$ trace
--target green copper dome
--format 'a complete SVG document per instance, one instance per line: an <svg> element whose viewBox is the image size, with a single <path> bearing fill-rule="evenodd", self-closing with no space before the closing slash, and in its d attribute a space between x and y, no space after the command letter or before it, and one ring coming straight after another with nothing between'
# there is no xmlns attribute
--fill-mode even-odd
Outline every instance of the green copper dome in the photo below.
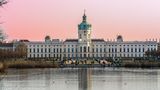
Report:
<svg viewBox="0 0 160 90"><path fill-rule="evenodd" d="M86 13L84 13L82 22L78 25L78 30L91 30L91 24L87 23L87 16L84 14Z"/></svg>

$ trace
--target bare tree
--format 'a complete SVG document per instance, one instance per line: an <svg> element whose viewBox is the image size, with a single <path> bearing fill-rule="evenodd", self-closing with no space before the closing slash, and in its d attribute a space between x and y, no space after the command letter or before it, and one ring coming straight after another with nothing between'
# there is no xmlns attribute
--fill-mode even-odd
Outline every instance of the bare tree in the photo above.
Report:
<svg viewBox="0 0 160 90"><path fill-rule="evenodd" d="M0 29L0 43L4 41L6 39L6 35L4 34L2 29ZM8 0L0 0L0 7L3 7L3 5L8 3Z"/></svg>
<svg viewBox="0 0 160 90"><path fill-rule="evenodd" d="M3 5L8 3L8 1L6 0L0 0L0 6L3 7Z"/></svg>
<svg viewBox="0 0 160 90"><path fill-rule="evenodd" d="M20 43L16 48L15 50L17 54L18 57L21 58L25 58L27 55L27 45L24 43Z"/></svg>
<svg viewBox="0 0 160 90"><path fill-rule="evenodd" d="M0 43L2 43L7 37L7 36L0 27Z"/></svg>

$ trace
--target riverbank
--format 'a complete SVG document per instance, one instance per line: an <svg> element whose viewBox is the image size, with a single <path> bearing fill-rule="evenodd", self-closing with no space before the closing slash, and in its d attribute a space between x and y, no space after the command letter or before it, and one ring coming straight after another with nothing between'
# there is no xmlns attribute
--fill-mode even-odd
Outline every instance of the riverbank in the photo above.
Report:
<svg viewBox="0 0 160 90"><path fill-rule="evenodd" d="M7 60L3 62L0 62L0 72L4 72L6 69L11 68L23 69L24 68L57 68L58 67L58 63L51 61L46 61L42 60L38 61L28 60L23 60L19 59L17 60Z"/></svg>
<svg viewBox="0 0 160 90"><path fill-rule="evenodd" d="M123 60L120 66L123 67L134 67L147 68L155 68L155 67L159 68L160 66L160 61L154 60L133 60L135 61L131 60Z"/></svg>
<svg viewBox="0 0 160 90"><path fill-rule="evenodd" d="M60 67L67 68L69 67L74 68L90 68L99 67L97 68L106 67L122 67L131 68L129 67L136 68L160 68L160 61L158 60L131 60L127 59L129 60L119 60L115 61L109 60L108 61L104 60L98 61L94 61L94 62L91 60L85 62L84 60L82 64L82 61L77 61L79 62L73 61L67 61Z"/></svg>
<svg viewBox="0 0 160 90"><path fill-rule="evenodd" d="M4 64L2 63L0 63L0 73L3 73L5 71Z"/></svg>
<svg viewBox="0 0 160 90"><path fill-rule="evenodd" d="M113 62L107 63L109 64L103 63L99 63L95 61L94 63L92 60L92 63L82 64L84 63L74 64L75 63L69 64L65 64L59 65L57 61L57 63L53 61L49 60L51 61L43 60L29 60L20 59L16 60L5 60L4 62L0 62L0 71L1 73L5 72L6 69L11 68L23 69L24 68L57 68L64 67L62 68L68 67L79 68L77 67L84 68L89 68L100 67L98 68L105 67L125 67L130 68L128 67L143 68L156 68L154 67L159 68L160 66L160 61L156 60L123 60L117 63L113 64Z"/></svg>

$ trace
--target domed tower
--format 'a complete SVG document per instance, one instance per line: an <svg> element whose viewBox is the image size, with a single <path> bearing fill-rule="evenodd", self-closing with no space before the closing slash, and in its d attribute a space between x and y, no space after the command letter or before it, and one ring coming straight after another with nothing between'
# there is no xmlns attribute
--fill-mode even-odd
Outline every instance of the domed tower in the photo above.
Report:
<svg viewBox="0 0 160 90"><path fill-rule="evenodd" d="M91 26L92 28L91 23L90 25L87 21L87 16L85 15L85 11L84 14L82 18L82 22L78 25L78 39L79 43L85 43L90 44L91 42Z"/></svg>
<svg viewBox="0 0 160 90"><path fill-rule="evenodd" d="M78 44L79 42L78 46L79 54L78 56L81 58L87 58L91 56L91 45L92 47L91 42L91 23L90 25L87 21L87 17L84 11L84 14L82 18L82 22L78 25Z"/></svg>
<svg viewBox="0 0 160 90"><path fill-rule="evenodd" d="M50 36L47 35L45 38L45 42L50 42L51 40Z"/></svg>
<svg viewBox="0 0 160 90"><path fill-rule="evenodd" d="M120 35L118 35L117 38L117 42L123 42L123 37Z"/></svg>

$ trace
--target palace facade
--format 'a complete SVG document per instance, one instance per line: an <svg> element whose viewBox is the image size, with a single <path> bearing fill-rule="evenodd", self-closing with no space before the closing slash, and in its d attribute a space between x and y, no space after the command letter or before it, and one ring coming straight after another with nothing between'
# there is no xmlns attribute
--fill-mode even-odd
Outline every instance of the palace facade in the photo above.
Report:
<svg viewBox="0 0 160 90"><path fill-rule="evenodd" d="M37 41L33 41L25 42L25 43L27 46L27 57L30 58L63 58L76 59L93 58L97 58L104 59L102 58L126 57L143 57L145 56L145 52L148 51L157 50L158 46L158 42L156 41L124 41L122 36L120 35L117 36L116 41L106 41L103 39L93 39L91 38L92 30L92 25L88 23L87 18L87 17L84 12L83 18L82 16L82 21L78 26L78 38L76 39L67 39L64 41L62 41L58 39L51 39L50 36L46 36L44 41L39 42ZM17 45L18 43L18 42L14 44Z"/></svg>

